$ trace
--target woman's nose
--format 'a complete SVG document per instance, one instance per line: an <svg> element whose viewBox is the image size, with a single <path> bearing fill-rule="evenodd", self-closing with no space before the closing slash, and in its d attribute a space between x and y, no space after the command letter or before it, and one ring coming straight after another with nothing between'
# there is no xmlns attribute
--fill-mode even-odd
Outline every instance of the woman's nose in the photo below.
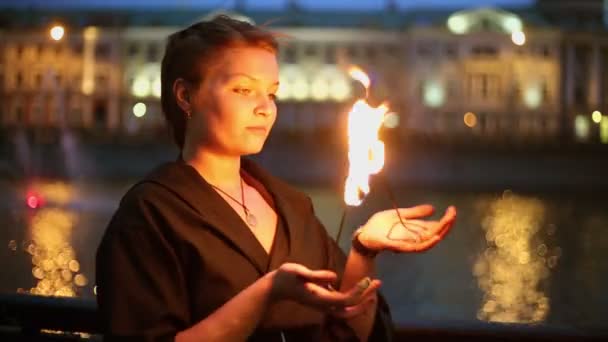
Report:
<svg viewBox="0 0 608 342"><path fill-rule="evenodd" d="M268 116L273 114L276 110L276 106L273 100L271 99L267 96L260 96L260 99L258 104L256 108L255 109L255 114L260 115Z"/></svg>

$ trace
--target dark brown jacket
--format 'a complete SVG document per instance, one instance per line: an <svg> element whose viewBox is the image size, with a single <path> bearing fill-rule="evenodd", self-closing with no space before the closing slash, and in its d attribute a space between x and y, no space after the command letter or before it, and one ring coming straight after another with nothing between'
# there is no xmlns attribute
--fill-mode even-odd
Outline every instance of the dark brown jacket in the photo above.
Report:
<svg viewBox="0 0 608 342"><path fill-rule="evenodd" d="M163 164L125 194L105 233L97 253L96 267L97 299L107 340L149 341L172 341L176 333L196 324L266 273L286 262L300 263L311 269L331 269L342 275L346 256L331 238L315 215L311 201L307 196L269 174L251 161L243 158L242 169L261 183L271 196L279 216L279 224L270 256L263 248L250 230L234 211L191 166L181 161ZM287 341L339 340L335 335L340 322L328 319L320 312L294 302L284 301L270 307L250 341L281 341L280 332L284 332ZM388 308L381 298L371 341L388 340L392 327Z"/></svg>

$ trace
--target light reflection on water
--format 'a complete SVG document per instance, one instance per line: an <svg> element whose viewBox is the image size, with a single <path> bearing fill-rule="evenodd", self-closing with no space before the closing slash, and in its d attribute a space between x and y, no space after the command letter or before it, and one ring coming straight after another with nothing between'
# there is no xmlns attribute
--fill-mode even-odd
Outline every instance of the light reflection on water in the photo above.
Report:
<svg viewBox="0 0 608 342"><path fill-rule="evenodd" d="M77 295L77 288L87 286L88 278L80 272L80 264L76 257L76 253L71 243L73 231L77 225L77 214L65 207L73 198L73 186L60 182L33 184L31 186L48 205L34 211L28 219L28 239L24 241L23 246L26 252L31 255L31 260L33 267L31 272L37 283L27 291L19 287L18 292L27 292L38 295L49 296L73 297Z"/></svg>
<svg viewBox="0 0 608 342"><path fill-rule="evenodd" d="M479 320L510 323L531 323L544 321L550 309L550 302L545 290L545 282L551 269L556 265L556 255L549 254L542 229L546 219L546 209L544 203L539 199L520 196L506 191L502 197L490 203L482 222L488 247L478 257L473 267L473 273L476 277L480 288L484 292L482 304L477 313Z"/></svg>
<svg viewBox="0 0 608 342"><path fill-rule="evenodd" d="M497 193L440 192L403 189L397 189L396 194L399 205L406 206L422 203L434 203L439 213L452 203L458 208L457 222L452 231L439 246L426 253L413 255L382 255L378 261L378 273L384 282L382 290L389 302L396 322L418 319L511 322L550 322L560 325L585 325L602 326L608 323L608 298L604 295L608 282L608 264L606 256L608 246L606 200L601 197L525 194L509 192ZM0 232L0 241L6 246L0 252L0 267L5 275L0 280L0 292L22 291L40 295L94 297L94 255L101 236L118 202L131 183L108 184L40 182L27 186L0 182L0 222L9 228ZM312 197L317 213L331 235L335 236L343 206L340 191L328 188L301 188ZM376 211L390 206L384 195L372 193L361 207L349 214L346 227L355 227ZM32 189L45 198L45 204L37 209L27 208L25 196ZM340 245L347 245L345 237ZM343 235L348 237L348 228Z"/></svg>

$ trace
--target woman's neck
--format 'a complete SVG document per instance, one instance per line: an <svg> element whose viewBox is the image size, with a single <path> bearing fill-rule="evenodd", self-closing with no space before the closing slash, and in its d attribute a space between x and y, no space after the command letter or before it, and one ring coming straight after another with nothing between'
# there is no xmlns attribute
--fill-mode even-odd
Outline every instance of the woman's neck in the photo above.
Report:
<svg viewBox="0 0 608 342"><path fill-rule="evenodd" d="M204 179L209 183L220 188L225 191L233 191L240 188L241 184L240 168L241 164L241 160L239 156L232 156L216 153L203 148L199 148L194 151L187 153L183 150L183 158L185 162L195 168Z"/></svg>

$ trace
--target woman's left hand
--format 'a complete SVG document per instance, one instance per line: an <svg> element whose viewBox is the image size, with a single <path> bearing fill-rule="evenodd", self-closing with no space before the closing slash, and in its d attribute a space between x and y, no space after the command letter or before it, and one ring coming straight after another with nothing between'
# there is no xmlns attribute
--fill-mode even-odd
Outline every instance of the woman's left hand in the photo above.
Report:
<svg viewBox="0 0 608 342"><path fill-rule="evenodd" d="M363 227L359 228L359 233L358 238L362 245L370 250L379 251L388 250L401 253L408 252L419 252L427 250L431 248L439 242L448 232L454 223L456 216L456 209L452 206L448 207L443 217L439 221L422 220L422 218L432 215L435 209L430 205L420 205L409 208L398 208L401 219L397 216L397 211L393 209L382 211L373 215Z"/></svg>

